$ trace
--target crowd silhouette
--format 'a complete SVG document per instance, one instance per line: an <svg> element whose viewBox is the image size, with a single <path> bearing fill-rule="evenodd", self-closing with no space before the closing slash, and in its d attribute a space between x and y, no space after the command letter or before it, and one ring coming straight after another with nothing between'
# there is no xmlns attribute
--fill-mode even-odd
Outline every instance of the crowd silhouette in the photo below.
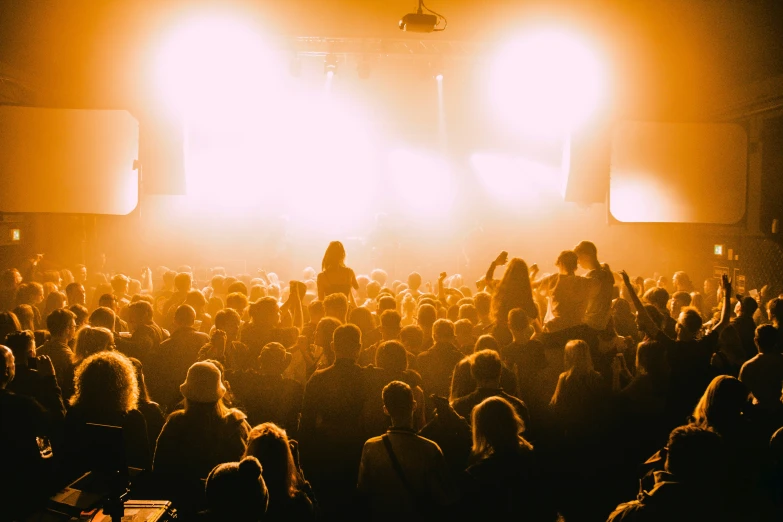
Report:
<svg viewBox="0 0 783 522"><path fill-rule="evenodd" d="M3 452L2 520L22 520L46 508L50 497L88 472L97 472L116 461L129 482L131 498L170 500L183 520L413 520L470 519L544 521L780 520L783 516L783 336L783 297L734 295L730 279L706 280L700 293L684 272L657 279L630 276L599 261L597 246L586 240L558 255L550 274L502 251L475 285L460 275L440 274L433 285L415 271L405 281L391 280L381 267L360 276L347 266L344 246L335 240L327 247L319 273L307 267L301 279L283 283L274 272L232 276L216 266L206 281L195 280L191 267L143 269L136 280L125 274L46 266L41 255L0 275L0 446Z"/></svg>

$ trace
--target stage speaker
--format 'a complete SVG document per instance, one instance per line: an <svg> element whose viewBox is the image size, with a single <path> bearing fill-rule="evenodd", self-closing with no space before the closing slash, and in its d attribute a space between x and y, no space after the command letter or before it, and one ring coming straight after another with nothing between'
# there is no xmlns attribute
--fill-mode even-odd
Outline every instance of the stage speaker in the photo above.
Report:
<svg viewBox="0 0 783 522"><path fill-rule="evenodd" d="M186 184L184 164L184 123L182 119L170 119L154 114L145 114L140 117L139 156L143 168L142 181L142 190L144 194L171 195L184 195L186 191Z"/></svg>

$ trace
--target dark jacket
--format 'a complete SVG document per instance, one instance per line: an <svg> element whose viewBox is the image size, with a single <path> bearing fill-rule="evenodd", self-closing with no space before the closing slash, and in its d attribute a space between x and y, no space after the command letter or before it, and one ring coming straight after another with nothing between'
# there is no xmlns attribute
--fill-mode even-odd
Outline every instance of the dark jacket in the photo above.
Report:
<svg viewBox="0 0 783 522"><path fill-rule="evenodd" d="M453 402L452 406L456 412L470 423L471 421L471 413L476 406L489 397L500 397L508 401L514 408L516 412L524 422L526 427L530 427L530 418L528 409L524 402L517 398L507 393L501 388L478 388L471 393Z"/></svg>
<svg viewBox="0 0 783 522"><path fill-rule="evenodd" d="M423 388L426 395L433 394L444 397L448 397L450 393L450 388L454 369L463 357L462 353L450 343L437 343L417 356L417 369L421 375L423 382Z"/></svg>
<svg viewBox="0 0 783 522"><path fill-rule="evenodd" d="M55 376L62 395L63 400L67 402L74 393L74 365L73 360L74 354L67 344L57 342L51 339L35 350L38 356L47 356L51 359L55 372Z"/></svg>
<svg viewBox="0 0 783 522"><path fill-rule="evenodd" d="M145 370L151 394L154 400L169 411L182 398L178 388L185 380L189 367L198 360L199 349L210 340L208 336L189 327L182 327L173 332L170 338L160 344L157 350L151 353L149 364Z"/></svg>
<svg viewBox="0 0 783 522"><path fill-rule="evenodd" d="M7 385L7 389L12 392L30 397L36 400L44 407L51 422L57 423L63 420L65 416L65 408L62 398L61 391L57 383L56 376L42 376L35 370L25 367L17 367L15 376L13 381Z"/></svg>

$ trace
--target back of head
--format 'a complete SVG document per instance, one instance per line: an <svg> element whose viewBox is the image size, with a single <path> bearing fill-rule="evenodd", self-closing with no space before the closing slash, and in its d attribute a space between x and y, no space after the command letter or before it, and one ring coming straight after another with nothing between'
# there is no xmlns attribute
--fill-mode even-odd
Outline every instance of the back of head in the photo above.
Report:
<svg viewBox="0 0 783 522"><path fill-rule="evenodd" d="M490 350L483 350L475 353L470 357L471 365L471 374L477 382L497 381L501 378L502 364L499 355L496 351Z"/></svg>
<svg viewBox="0 0 783 522"><path fill-rule="evenodd" d="M255 324L269 325L273 326L278 323L279 315L279 307L277 301L271 297L264 297L254 303L250 304L248 308L248 314Z"/></svg>
<svg viewBox="0 0 783 522"><path fill-rule="evenodd" d="M687 292L681 291L677 291L672 294L672 298L679 306L684 307L689 306L692 300L691 295Z"/></svg>
<svg viewBox="0 0 783 522"><path fill-rule="evenodd" d="M332 317L344 320L347 314L348 308L348 299L343 293L336 293L325 297L324 302L324 310L326 315Z"/></svg>
<svg viewBox="0 0 783 522"><path fill-rule="evenodd" d="M15 307L12 311L16 317L20 325L21 329L25 329L34 330L34 320L35 316L31 305L26 304L22 304Z"/></svg>
<svg viewBox="0 0 783 522"><path fill-rule="evenodd" d="M597 256L597 248L595 244L589 241L582 241L574 247L573 252L580 256L586 256L594 258L598 257Z"/></svg>
<svg viewBox="0 0 783 522"><path fill-rule="evenodd" d="M409 325L402 328L400 332L400 339L404 345L410 349L415 350L421 349L424 339L423 331L419 325Z"/></svg>
<svg viewBox="0 0 783 522"><path fill-rule="evenodd" d="M409 385L400 381L392 381L383 388L382 397L385 408L392 419L397 419L404 420L409 419L413 411L415 403L413 393Z"/></svg>
<svg viewBox="0 0 783 522"><path fill-rule="evenodd" d="M455 336L454 324L449 319L439 319L433 323L432 330L434 342L452 342Z"/></svg>
<svg viewBox="0 0 783 522"><path fill-rule="evenodd" d="M245 283L241 281L234 281L228 286L226 290L228 294L239 293L246 296L248 295L248 291L247 287Z"/></svg>
<svg viewBox="0 0 783 522"><path fill-rule="evenodd" d="M755 343L760 353L781 353L781 347L778 342L779 338L778 329L771 325L762 325L757 327L755 333Z"/></svg>
<svg viewBox="0 0 783 522"><path fill-rule="evenodd" d="M380 319L381 327L385 331L389 333L395 333L400 331L402 318L399 313L394 310L386 310L381 314Z"/></svg>
<svg viewBox="0 0 783 522"><path fill-rule="evenodd" d="M144 325L152 323L153 319L153 310L152 306L148 301L140 300L133 303L128 306L128 319L129 323L137 325Z"/></svg>
<svg viewBox="0 0 783 522"><path fill-rule="evenodd" d="M348 322L357 326L361 329L363 333L368 333L375 328L374 318L371 312L366 308L362 307L358 307L351 310Z"/></svg>
<svg viewBox="0 0 783 522"><path fill-rule="evenodd" d="M34 353L35 345L35 339L32 331L26 330L9 333L2 344L10 348L16 360L17 365L24 365L26 360Z"/></svg>
<svg viewBox="0 0 783 522"><path fill-rule="evenodd" d="M422 278L420 274L416 272L412 272L408 277L407 282L408 288L412 291L418 291L422 283Z"/></svg>
<svg viewBox="0 0 783 522"><path fill-rule="evenodd" d="M215 316L214 321L215 328L220 330L227 331L240 328L241 322L241 318L236 310L229 308L218 311Z"/></svg>
<svg viewBox="0 0 783 522"><path fill-rule="evenodd" d="M99 307L92 312L88 320L90 326L105 328L112 330L114 329L116 315L112 309L105 307Z"/></svg>
<svg viewBox="0 0 783 522"><path fill-rule="evenodd" d="M578 266L578 257L576 252L570 250L566 250L561 252L556 260L556 264L561 267L569 273L572 273L576 271Z"/></svg>
<svg viewBox="0 0 783 522"><path fill-rule="evenodd" d="M80 304L75 304L68 307L68 310L72 312L75 316L75 320L77 328L82 326L87 322L89 315L88 309L84 306Z"/></svg>
<svg viewBox="0 0 783 522"><path fill-rule="evenodd" d="M117 352L103 351L91 355L82 361L76 368L74 380L75 392L71 400L71 405L79 405L89 410L102 413L107 412L127 412L137 407L139 390L135 369L129 359Z"/></svg>
<svg viewBox="0 0 783 522"><path fill-rule="evenodd" d="M193 327L195 323L196 318L196 314L195 310L191 306L183 304L178 307L175 312L174 316L174 320L175 324L179 327Z"/></svg>
<svg viewBox="0 0 783 522"><path fill-rule="evenodd" d="M582 374L590 372L594 369L589 346L584 340L571 340L565 346L564 358L565 360L565 369L573 374Z"/></svg>
<svg viewBox="0 0 783 522"><path fill-rule="evenodd" d="M753 297L748 296L739 298L740 302L740 308L741 314L751 317L754 315L758 308L758 302Z"/></svg>
<svg viewBox="0 0 783 522"><path fill-rule="evenodd" d="M226 301L226 306L235 310L241 313L248 307L248 301L247 297L243 294L238 292L227 294Z"/></svg>
<svg viewBox="0 0 783 522"><path fill-rule="evenodd" d="M476 341L474 348L474 352L477 352L485 350L490 350L496 352L500 352L500 346L497 340L491 335L486 334L480 336Z"/></svg>
<svg viewBox="0 0 783 522"><path fill-rule="evenodd" d="M185 304L189 305L197 310L203 309L206 305L207 301L201 291L197 290L191 290L186 294Z"/></svg>
<svg viewBox="0 0 783 522"><path fill-rule="evenodd" d="M186 293L191 289L192 285L192 275L188 272L179 272L173 279L173 283L175 290L182 293Z"/></svg>
<svg viewBox="0 0 783 522"><path fill-rule="evenodd" d="M472 303L466 303L459 306L458 319L467 319L474 325L478 324L479 321L478 312L474 304Z"/></svg>
<svg viewBox="0 0 783 522"><path fill-rule="evenodd" d="M700 426L714 428L719 434L726 429L731 429L739 425L744 411L747 406L750 392L745 384L735 377L720 375L713 379L700 399L692 415L695 423Z"/></svg>
<svg viewBox="0 0 783 522"><path fill-rule="evenodd" d="M768 312L771 320L775 321L777 325L783 324L783 299L775 297L768 304Z"/></svg>
<svg viewBox="0 0 783 522"><path fill-rule="evenodd" d="M492 299L490 294L486 292L478 292L474 297L474 301L476 309L480 317L485 317L489 315L491 309L491 305Z"/></svg>
<svg viewBox="0 0 783 522"><path fill-rule="evenodd" d="M105 307L114 310L117 306L117 299L112 293L106 293L101 295L98 301L98 305L101 307Z"/></svg>
<svg viewBox="0 0 783 522"><path fill-rule="evenodd" d="M323 348L327 348L330 346L333 339L334 332L341 324L339 320L329 317L324 317L317 323L314 335L314 342L317 346L321 346Z"/></svg>
<svg viewBox="0 0 783 522"><path fill-rule="evenodd" d="M472 337L473 333L474 325L467 319L460 319L454 323L455 327L455 334L458 338L465 339Z"/></svg>
<svg viewBox="0 0 783 522"><path fill-rule="evenodd" d="M424 330L434 325L437 319L437 312L434 306L428 304L424 304L419 307L417 315L417 322Z"/></svg>
<svg viewBox="0 0 783 522"><path fill-rule="evenodd" d="M355 325L347 324L339 327L334 331L333 340L333 345L336 358L343 358L355 360L358 356L361 349L361 331Z"/></svg>
<svg viewBox="0 0 783 522"><path fill-rule="evenodd" d="M269 495L263 478L261 465L255 457L245 457L239 462L232 462L220 464L213 469L207 478L205 492L208 510L216 520L255 522L262 520L266 512L269 500Z"/></svg>
<svg viewBox="0 0 783 522"><path fill-rule="evenodd" d="M407 353L403 344L398 341L385 341L379 345L376 352L375 365L380 368L384 369L396 374L403 372L407 369Z"/></svg>
<svg viewBox="0 0 783 522"><path fill-rule="evenodd" d="M480 457L484 457L494 454L502 454L516 451L522 446L532 448L520 435L524 430L523 422L509 402L500 397L491 397L486 399L474 408L472 412L473 444L473 454Z"/></svg>
<svg viewBox="0 0 783 522"><path fill-rule="evenodd" d="M395 298L390 295L385 295L379 299L378 304L378 313L381 314L387 310L396 310L397 305Z"/></svg>
<svg viewBox="0 0 783 522"><path fill-rule="evenodd" d="M122 274L117 274L111 278L111 286L114 293L119 294L123 294L127 293L129 282L129 278Z"/></svg>
<svg viewBox="0 0 783 522"><path fill-rule="evenodd" d="M694 308L688 307L682 309L679 318L678 323L693 335L696 335L701 329L703 325L703 320L700 313Z"/></svg>
<svg viewBox="0 0 783 522"><path fill-rule="evenodd" d="M636 355L636 364L638 370L650 375L658 377L663 375L667 369L666 352L664 347L656 341L643 341L638 344Z"/></svg>
<svg viewBox="0 0 783 522"><path fill-rule="evenodd" d="M270 499L282 499L295 495L298 482L298 473L289 444L289 440L285 431L270 421L256 426L250 432L244 457L256 457L262 466L262 477L269 491Z"/></svg>
<svg viewBox="0 0 783 522"><path fill-rule="evenodd" d="M668 303L670 297L668 291L664 288L656 287L645 292L644 296L644 300L661 310L665 309Z"/></svg>
<svg viewBox="0 0 783 522"><path fill-rule="evenodd" d="M114 345L114 340L112 332L108 328L85 326L78 332L74 349L74 354L76 361L81 361L94 354L112 349Z"/></svg>
<svg viewBox="0 0 783 522"><path fill-rule="evenodd" d="M21 326L19 321L15 314L11 312L0 312L0 345L8 333L16 332L21 331Z"/></svg>
<svg viewBox="0 0 783 522"><path fill-rule="evenodd" d="M666 470L672 474L678 481L693 483L697 485L706 481L713 483L716 479L723 462L723 445L720 435L708 428L687 425L678 427L671 432L667 446L668 452L666 463Z"/></svg>
<svg viewBox="0 0 783 522"><path fill-rule="evenodd" d="M388 279L388 274L384 270L380 269L375 269L371 271L370 276L372 280L378 283L381 287L385 286Z"/></svg>
<svg viewBox="0 0 783 522"><path fill-rule="evenodd" d="M322 260L322 270L326 270L335 267L344 266L346 254L343 244L339 241L332 241L328 246Z"/></svg>
<svg viewBox="0 0 783 522"><path fill-rule="evenodd" d="M530 323L529 319L526 313L520 308L515 308L509 311L508 318L508 325L509 329L513 332L522 332L527 329Z"/></svg>

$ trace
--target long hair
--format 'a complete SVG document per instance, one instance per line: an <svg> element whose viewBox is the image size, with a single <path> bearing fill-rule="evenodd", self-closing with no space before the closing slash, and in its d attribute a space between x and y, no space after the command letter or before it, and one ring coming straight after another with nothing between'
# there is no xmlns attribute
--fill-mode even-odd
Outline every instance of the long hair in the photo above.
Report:
<svg viewBox="0 0 783 522"><path fill-rule="evenodd" d="M330 268L344 265L346 254L343 244L339 241L332 241L328 246L323 257L322 264L322 271L325 271Z"/></svg>
<svg viewBox="0 0 783 522"><path fill-rule="evenodd" d="M283 500L295 496L301 488L301 479L294 460L289 441L285 430L270 422L257 425L250 431L246 450L243 457L252 456L258 459L263 469L262 475L269 491L271 502Z"/></svg>
<svg viewBox="0 0 783 522"><path fill-rule="evenodd" d="M107 351L113 349L114 340L112 332L106 328L100 327L93 327L88 325L80 329L77 335L74 351L74 363L78 364L92 355L103 351Z"/></svg>
<svg viewBox="0 0 783 522"><path fill-rule="evenodd" d="M692 415L694 424L703 427L712 428L719 433L736 426L742 415L750 393L746 385L733 376L721 375L714 378L705 391L694 410Z"/></svg>
<svg viewBox="0 0 783 522"><path fill-rule="evenodd" d="M521 448L532 449L532 445L522 436L525 427L522 420L508 401L500 397L491 397L486 399L473 409L472 415L473 455L480 458L485 458L495 454L502 454L517 451Z"/></svg>
<svg viewBox="0 0 783 522"><path fill-rule="evenodd" d="M565 345L564 356L564 363L567 376L581 375L592 372L594 368L589 346L584 340L572 340Z"/></svg>
<svg viewBox="0 0 783 522"><path fill-rule="evenodd" d="M515 308L522 308L530 319L534 321L538 316L537 308L533 300L532 291L527 263L519 258L511 258L503 276L491 301L491 312L493 321L497 324L506 325L509 311Z"/></svg>
<svg viewBox="0 0 783 522"><path fill-rule="evenodd" d="M22 330L19 320L13 312L0 312L0 342L1 344L7 335L14 332L18 332Z"/></svg>
<svg viewBox="0 0 783 522"><path fill-rule="evenodd" d="M74 378L75 390L74 394L70 401L72 406L81 406L91 411L100 412L120 412L124 413L137 408L139 394L138 383L133 365L128 358L118 352L102 351L85 358L76 369Z"/></svg>

